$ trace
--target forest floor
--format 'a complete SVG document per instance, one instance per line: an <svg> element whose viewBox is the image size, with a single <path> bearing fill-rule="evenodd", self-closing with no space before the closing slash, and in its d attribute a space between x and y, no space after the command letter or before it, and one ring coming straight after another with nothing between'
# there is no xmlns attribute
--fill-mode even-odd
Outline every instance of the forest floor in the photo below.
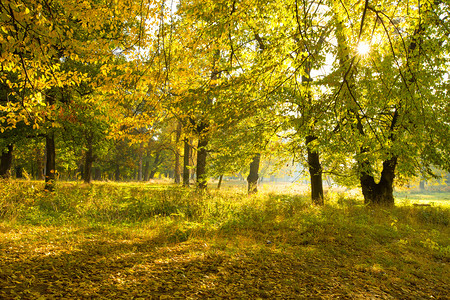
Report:
<svg viewBox="0 0 450 300"><path fill-rule="evenodd" d="M165 185L98 183L89 186L76 183L60 183L54 194L42 191L42 183L3 181L0 190L0 299L196 299L200 298L259 299L447 299L450 282L450 209L440 193L431 206L415 206L403 201L394 208L369 208L364 206L359 198L342 192L328 193L325 207L311 206L306 196L287 191L283 193L263 192L249 198L243 189L229 189L199 194L192 190Z"/></svg>

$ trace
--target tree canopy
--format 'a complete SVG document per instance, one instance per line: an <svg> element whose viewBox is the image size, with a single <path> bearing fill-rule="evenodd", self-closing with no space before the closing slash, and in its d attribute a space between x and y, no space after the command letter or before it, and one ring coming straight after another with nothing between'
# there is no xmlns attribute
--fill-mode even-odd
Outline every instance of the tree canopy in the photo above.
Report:
<svg viewBox="0 0 450 300"><path fill-rule="evenodd" d="M56 138L56 149L68 148L79 158L84 155L85 173L90 174L92 162L115 158L115 173L120 174L120 144L135 149L132 156L142 180L145 167L155 172L178 161L175 172L179 176L181 143L184 139L195 151L197 160L197 184L205 189L208 176L247 170L250 162L282 152L289 159L308 166L312 180L319 184L323 172L334 176L338 182L361 186L366 203L393 205L394 178L436 175L435 167L450 171L449 30L448 23L450 4L447 0L427 1L360 1L306 0L302 1L214 0L164 1L118 0L27 0L7 1L0 3L0 147L2 151L2 170L7 168L13 145L46 136L47 152ZM321 186L313 185L313 200L320 204L323 197ZM51 172L57 172L56 167L50 164Z"/></svg>

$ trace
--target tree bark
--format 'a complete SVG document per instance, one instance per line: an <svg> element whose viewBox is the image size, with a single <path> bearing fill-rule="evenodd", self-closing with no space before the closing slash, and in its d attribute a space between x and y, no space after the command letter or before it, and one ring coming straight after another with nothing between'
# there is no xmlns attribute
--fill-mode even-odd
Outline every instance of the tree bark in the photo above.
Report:
<svg viewBox="0 0 450 300"><path fill-rule="evenodd" d="M189 186L190 176L189 164L190 160L190 146L189 141L186 137L184 140L184 145L183 164L183 185L184 187L188 187Z"/></svg>
<svg viewBox="0 0 450 300"><path fill-rule="evenodd" d="M46 157L45 180L45 190L52 192L55 188L56 174L56 161L55 163L56 153L54 133L52 132L47 134L46 139Z"/></svg>
<svg viewBox="0 0 450 300"><path fill-rule="evenodd" d="M223 174L219 176L219 179L217 189L219 190L221 187L223 179Z"/></svg>
<svg viewBox="0 0 450 300"><path fill-rule="evenodd" d="M260 157L261 157L260 153L259 153L254 156L252 161L250 164L250 172L247 178L248 184L248 194L254 194L258 192L257 187L258 180L259 176L258 176L260 161Z"/></svg>
<svg viewBox="0 0 450 300"><path fill-rule="evenodd" d="M374 177L367 172L368 171L363 171L360 178L360 181L364 198L364 203L367 205L385 206L392 207L395 203L393 195L393 189L395 174L395 170L397 163L397 157L395 156L390 159L383 162L383 169L382 169L380 181L376 184Z"/></svg>
<svg viewBox="0 0 450 300"><path fill-rule="evenodd" d="M197 172L196 174L197 188L201 190L205 190L207 187L206 160L207 158L207 150L206 148L208 144L208 140L207 136L200 134L198 142L197 153Z"/></svg>
<svg viewBox="0 0 450 300"><path fill-rule="evenodd" d="M322 174L322 168L320 163L319 152L311 149L310 144L313 141L318 138L310 135L306 137L307 156L309 169L310 178L311 186L311 199L313 204L318 205L324 205L323 187Z"/></svg>
<svg viewBox="0 0 450 300"><path fill-rule="evenodd" d="M11 174L11 170L13 155L13 144L9 144L11 145L8 145L6 151L3 151L1 155L0 166L0 178L4 178L5 179L10 178Z"/></svg>

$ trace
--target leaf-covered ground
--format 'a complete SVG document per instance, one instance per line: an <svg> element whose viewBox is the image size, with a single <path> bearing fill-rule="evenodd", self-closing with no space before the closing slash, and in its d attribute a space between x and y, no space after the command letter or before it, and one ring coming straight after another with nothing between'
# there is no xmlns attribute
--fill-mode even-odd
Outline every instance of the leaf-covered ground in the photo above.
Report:
<svg viewBox="0 0 450 300"><path fill-rule="evenodd" d="M280 197L269 195L244 200L229 209L227 216L217 216L211 204L201 203L209 207L208 215L198 212L188 218L182 212L165 216L161 213L140 221L114 223L113 217L125 217L116 211L108 221L99 221L85 211L71 212L73 219L66 217L58 200L53 199L53 205L43 206L43 199L28 204L28 213L0 221L0 299L188 299L209 298L254 299L447 299L450 283L448 210L439 208L399 208L392 210L371 210L354 204L319 208L289 202L290 196ZM40 210L39 219L34 215Z"/></svg>

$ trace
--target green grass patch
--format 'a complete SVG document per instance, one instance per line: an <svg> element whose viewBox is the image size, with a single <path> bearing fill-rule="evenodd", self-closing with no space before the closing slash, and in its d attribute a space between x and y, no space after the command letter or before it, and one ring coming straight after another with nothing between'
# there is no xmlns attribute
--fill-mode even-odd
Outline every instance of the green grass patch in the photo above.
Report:
<svg viewBox="0 0 450 300"><path fill-rule="evenodd" d="M56 193L42 192L42 183L5 181L0 190L0 298L10 299L93 298L115 299L214 298L268 299L283 298L445 298L449 283L450 233L449 229L450 211L446 205L416 206L404 202L392 209L365 207L359 197L343 193L329 193L325 207L312 206L307 196L289 193L264 192L248 197L243 189L230 189L199 194L194 190L165 185L100 183L89 185L74 183L59 183Z"/></svg>
<svg viewBox="0 0 450 300"><path fill-rule="evenodd" d="M406 205L417 204L424 204L444 206L450 206L450 192L445 190L441 191L434 191L412 190L408 190L404 191L395 192L394 194L397 203Z"/></svg>

